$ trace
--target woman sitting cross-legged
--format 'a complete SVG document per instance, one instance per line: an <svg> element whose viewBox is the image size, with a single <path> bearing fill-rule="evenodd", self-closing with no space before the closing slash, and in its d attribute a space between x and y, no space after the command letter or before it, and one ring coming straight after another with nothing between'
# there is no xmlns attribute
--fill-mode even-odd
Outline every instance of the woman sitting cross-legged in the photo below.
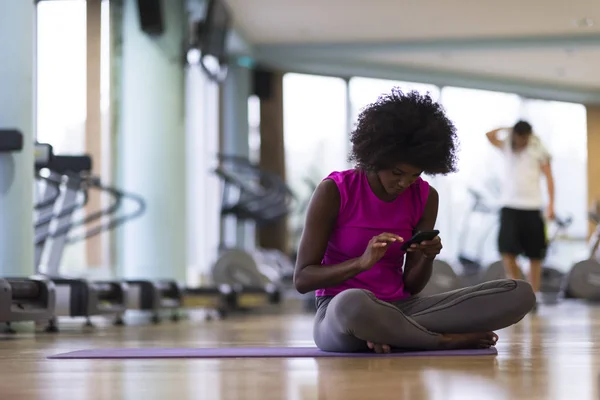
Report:
<svg viewBox="0 0 600 400"><path fill-rule="evenodd" d="M412 92L406 94L396 89L362 110L351 138L352 147L351 159L357 164L355 169L333 172L320 183L314 193L307 211L306 221L298 253L294 279L296 289L302 293L316 291L317 310L314 327L314 341L321 350L333 352L355 352L372 350L378 353L388 352L393 348L419 350L442 349L487 348L496 344L498 337L493 331L518 323L534 306L536 298L529 283L519 280L498 280L437 295L419 296L431 276L433 260L443 247L440 237L412 245L405 253L400 246L416 232L434 229L438 212L439 197L437 191L421 178L421 174L445 174L455 171L457 144L456 130L440 106L428 96Z"/></svg>

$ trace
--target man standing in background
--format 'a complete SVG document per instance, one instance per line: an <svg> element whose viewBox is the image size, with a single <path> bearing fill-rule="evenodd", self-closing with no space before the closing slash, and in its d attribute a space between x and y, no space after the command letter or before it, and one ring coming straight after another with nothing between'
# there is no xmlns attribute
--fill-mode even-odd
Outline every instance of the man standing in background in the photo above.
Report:
<svg viewBox="0 0 600 400"><path fill-rule="evenodd" d="M543 203L540 181L541 175L545 177L549 200L546 210L546 217L550 220L554 219L554 183L550 164L551 156L539 138L533 134L531 125L524 121L519 121L511 128L501 128L490 131L486 135L491 144L501 150L505 163L500 172L502 179L501 214L498 244L507 276L513 279L520 279L517 257L522 254L530 260L529 281L535 293L539 292L540 286L542 262L546 256L547 242L544 217L542 213ZM498 134L503 130L510 131L506 138L501 139Z"/></svg>

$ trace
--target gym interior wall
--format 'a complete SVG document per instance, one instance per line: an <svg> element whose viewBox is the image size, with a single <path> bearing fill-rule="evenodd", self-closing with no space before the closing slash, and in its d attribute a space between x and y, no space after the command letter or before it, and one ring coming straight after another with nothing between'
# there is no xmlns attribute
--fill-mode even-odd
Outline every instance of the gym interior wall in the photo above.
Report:
<svg viewBox="0 0 600 400"><path fill-rule="evenodd" d="M0 37L4 38L0 43L0 105L0 129L17 129L23 134L24 147L18 154L0 154L0 209L2 213L0 220L0 275L33 275L33 215L30 208L33 203L33 176L32 172L33 158L34 118L34 93L35 77L34 73L35 35L35 7L33 1L5 0L0 3Z"/></svg>

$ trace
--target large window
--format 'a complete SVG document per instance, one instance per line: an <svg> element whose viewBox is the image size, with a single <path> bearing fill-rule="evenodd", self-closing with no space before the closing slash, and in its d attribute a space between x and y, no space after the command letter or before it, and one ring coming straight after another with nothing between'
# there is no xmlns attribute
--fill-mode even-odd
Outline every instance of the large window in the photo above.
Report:
<svg viewBox="0 0 600 400"><path fill-rule="evenodd" d="M526 119L533 125L535 133L540 136L552 154L556 193L556 209L560 216L572 216L574 222L567 235L572 239L582 239L586 234L587 188L586 167L587 163L586 118L584 106L577 104L524 99L516 94L451 87L440 88L427 84L355 77L349 80L350 113L352 125L362 107L376 100L379 95L389 92L396 85L405 91L416 90L422 93L429 92L432 98L441 102L450 118L456 126L460 142L458 172L445 176L424 176L440 193L440 205L437 226L443 233L444 243L442 258L452 261L462 255L486 264L499 258L496 244L501 183L500 179L503 162L500 152L488 143L484 133L495 128L512 126L518 119ZM567 253L577 254L570 250L558 250L565 255L557 260L566 267L572 262ZM571 248L571 244L559 243L559 248ZM547 193L545 180L541 180L543 193ZM556 228L550 224L549 230Z"/></svg>
<svg viewBox="0 0 600 400"><path fill-rule="evenodd" d="M40 2L37 7L37 139L41 142L51 143L57 153L83 153L85 149L86 88L86 0L68 0L66 1L48 1Z"/></svg>
<svg viewBox="0 0 600 400"><path fill-rule="evenodd" d="M347 169L349 165L347 161L348 150L347 121L347 100L346 83L343 79L328 77L287 73L283 80L284 114L284 134L286 169L286 179L299 201L299 211L290 217L290 228L292 232L292 248L296 247L304 217L301 205L306 204L315 186L332 171Z"/></svg>
<svg viewBox="0 0 600 400"><path fill-rule="evenodd" d="M557 215L564 217L569 216L573 217L573 223L569 230L569 236L577 238L586 238L588 225L586 214L587 202L587 135L586 112L585 107L580 104L534 100L524 100L522 107L522 116L531 123L536 134L540 136L552 156L552 167L555 184L555 204ZM542 182L544 196L547 192L545 182Z"/></svg>
<svg viewBox="0 0 600 400"><path fill-rule="evenodd" d="M36 113L36 141L51 144L57 154L86 154L87 78L86 70L87 60L87 35L86 0L65 0L63 1L42 1L37 6L37 20ZM108 154L110 144L107 140L110 136L109 116L110 62L109 58L110 46L109 2L105 0L101 3L100 96L102 119L102 138L103 154ZM66 247L62 259L61 272L78 274L86 270L86 242L82 241ZM110 164L105 161L102 174L105 181L110 173ZM73 218L80 219L84 211L80 209Z"/></svg>
<svg viewBox="0 0 600 400"><path fill-rule="evenodd" d="M434 85L411 82L396 81L370 78L355 77L350 79L349 84L349 91L352 111L351 120L353 124L362 108L367 105L375 101L381 95L385 93L389 93L392 87L398 87L407 92L415 90L421 93L429 93L433 100L436 101L439 99L440 91L438 87Z"/></svg>
<svg viewBox="0 0 600 400"><path fill-rule="evenodd" d="M500 191L499 173L503 162L500 153L487 142L485 133L495 128L512 126L519 117L521 99L515 94L449 87L444 87L441 93L441 101L449 117L456 126L460 144L458 172L450 175L429 180L437 189L440 195L439 226L444 235L444 257L451 258L461 255L487 263L498 259L496 241L498 200ZM484 205L490 209L489 213L475 211L476 199L480 199L477 206Z"/></svg>

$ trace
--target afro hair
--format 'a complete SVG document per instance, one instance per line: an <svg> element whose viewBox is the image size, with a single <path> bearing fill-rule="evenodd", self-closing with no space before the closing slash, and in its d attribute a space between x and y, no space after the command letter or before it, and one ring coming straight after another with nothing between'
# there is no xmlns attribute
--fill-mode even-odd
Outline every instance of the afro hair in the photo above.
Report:
<svg viewBox="0 0 600 400"><path fill-rule="evenodd" d="M444 175L456 171L458 140L455 127L445 114L443 107L432 100L429 94L419 94L416 90L405 93L398 88L393 88L391 93L382 95L373 103L362 109L355 128L351 135L352 148L349 160L355 163L357 168L373 171L390 169L399 164L407 164L420 169L426 174L431 175L439 174Z"/></svg>

